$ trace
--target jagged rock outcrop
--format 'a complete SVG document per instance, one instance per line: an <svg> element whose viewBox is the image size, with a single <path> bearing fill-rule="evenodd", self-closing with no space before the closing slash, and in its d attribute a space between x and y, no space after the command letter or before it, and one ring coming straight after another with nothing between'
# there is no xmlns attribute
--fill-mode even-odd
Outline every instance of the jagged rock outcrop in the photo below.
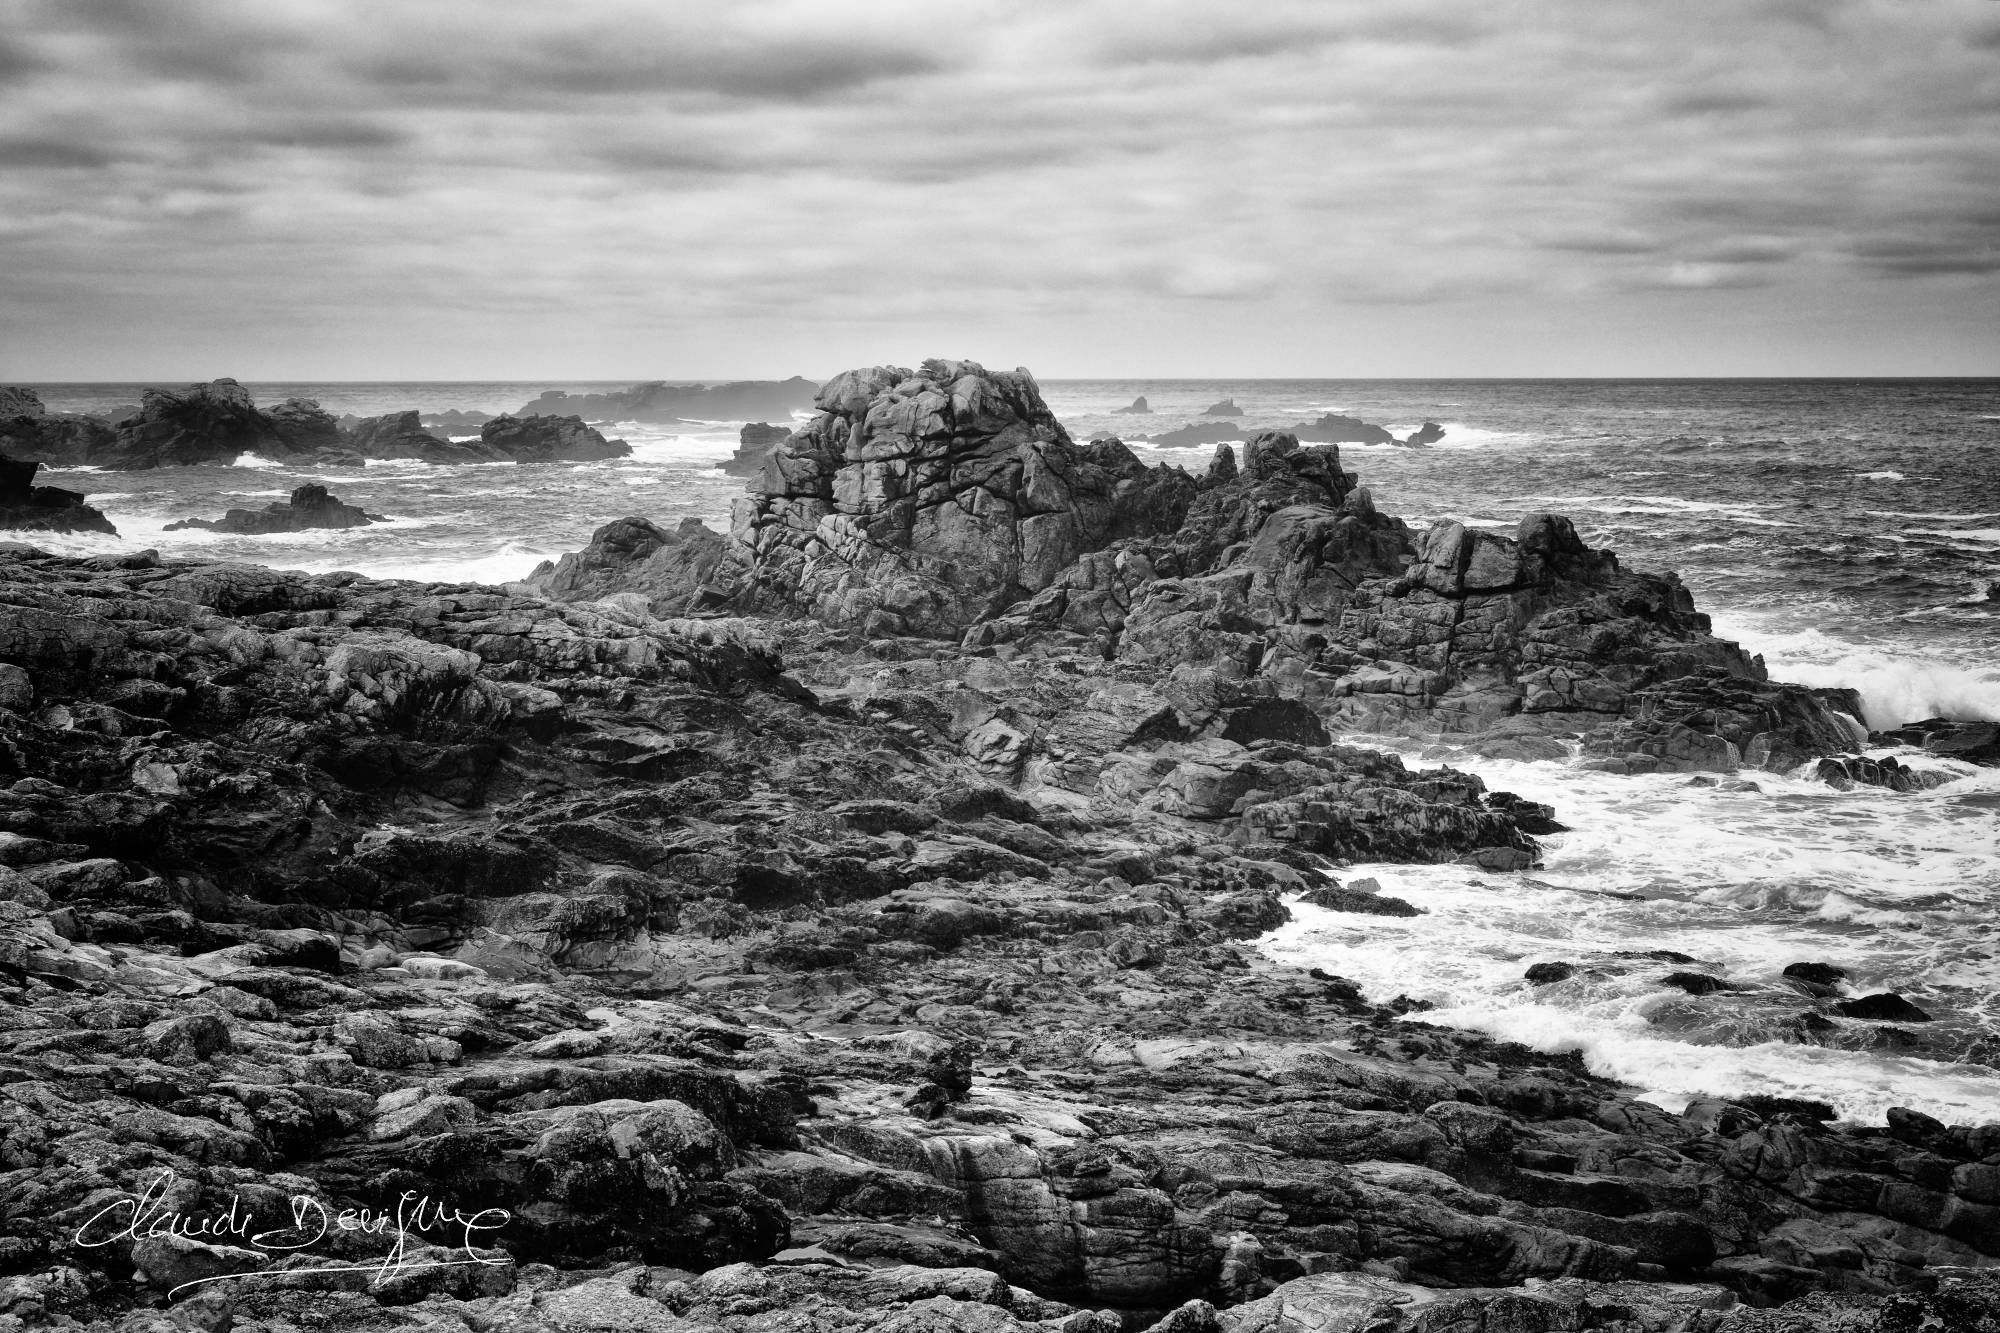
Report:
<svg viewBox="0 0 2000 1333"><path fill-rule="evenodd" d="M0 406L0 448L16 456L62 466L96 466L116 470L140 470L163 466L227 465L247 453L283 460L345 454L347 442L338 422L314 400L291 398L266 411L258 408L248 391L236 381L226 378L177 390L148 389L140 406L115 412L110 420L87 416L52 416L41 412L38 399L31 404L35 411L12 417ZM17 406L34 397L23 390Z"/></svg>
<svg viewBox="0 0 2000 1333"><path fill-rule="evenodd" d="M732 456L720 464L721 470L731 475L753 478L763 476L765 460L773 449L784 442L791 433L791 427L758 422L744 424L739 435L739 446Z"/></svg>
<svg viewBox="0 0 2000 1333"><path fill-rule="evenodd" d="M1245 415L1242 409L1231 399L1224 399L1204 409L1202 415L1214 417L1239 417Z"/></svg>
<svg viewBox="0 0 2000 1333"><path fill-rule="evenodd" d="M286 399L265 413L270 431L289 454L300 455L338 454L349 449L349 442L336 419L315 400L294 397Z"/></svg>
<svg viewBox="0 0 2000 1333"><path fill-rule="evenodd" d="M727 591L723 604L742 610L789 610L878 633L956 637L966 626L1050 585L1077 557L1135 533L1175 529L1196 489L1179 469L1147 468L1116 440L1077 446L1043 402L1027 372L989 372L972 362L931 361L915 372L890 366L851 372L832 381L818 395L819 413L768 456L758 493L736 502L728 552L714 580Z"/></svg>
<svg viewBox="0 0 2000 1333"><path fill-rule="evenodd" d="M0 457L0 531L93 532L116 535L116 529L101 511L87 504L82 493L56 487L32 485L40 463Z"/></svg>
<svg viewBox="0 0 2000 1333"><path fill-rule="evenodd" d="M727 549L727 540L697 519L686 519L671 533L641 519L627 517L599 528L585 549L539 565L521 585L523 591L563 600L596 600L632 596L656 615L673 616L700 609L723 596L711 583Z"/></svg>
<svg viewBox="0 0 2000 1333"><path fill-rule="evenodd" d="M1864 755L1842 754L1820 758L1814 768L1814 776L1836 789L1850 790L1858 786L1870 786L1898 792L1922 791L1949 783L1961 775L1954 771L1905 764L1892 756L1886 756L1878 760Z"/></svg>
<svg viewBox="0 0 2000 1333"><path fill-rule="evenodd" d="M1586 738L1586 752L1600 757L1591 766L1621 772L1733 771L1741 765L1787 771L1818 756L1838 754L1865 741L1859 696L1852 690L1802 687L1767 681L1760 661L1752 661L1747 669L1736 662L1663 672L1665 678L1632 688L1622 702L1620 719Z"/></svg>
<svg viewBox="0 0 2000 1333"><path fill-rule="evenodd" d="M1983 766L2000 766L2000 722L1956 721L1938 718L1912 722L1895 730L1871 735L1869 743L1908 745L1922 749L1928 754Z"/></svg>
<svg viewBox="0 0 2000 1333"><path fill-rule="evenodd" d="M1228 710L1273 697L1299 701L1335 731L1478 734L1505 724L1515 751L1545 757L1543 735L1589 736L1598 765L1638 771L1787 767L1857 745L1852 695L1770 683L1761 662L1715 636L1676 577L1623 571L1613 553L1589 549L1565 518L1534 515L1511 536L1446 522L1419 537L1379 510L1331 445L1305 447L1289 432L1261 432L1244 444L1242 466L1225 446L1199 484L1174 469L1146 468L1115 438L1076 447L1046 410L1026 373L993 376L968 363L930 362L919 375L893 368L850 372L822 390L820 415L771 452L754 497L739 501L723 558L709 566L710 542L651 565L638 588L657 611L709 607L803 613L874 636L959 634L970 651L1062 657L1083 653L1161 671L1161 694L1184 735L1208 734ZM583 561L601 572L632 560L627 551L601 551ZM600 572L586 582L593 591L615 586Z"/></svg>
<svg viewBox="0 0 2000 1333"><path fill-rule="evenodd" d="M230 464L243 455L285 451L285 445L268 418L258 411L249 393L234 379L225 378L179 390L149 389L143 394L140 412L115 426L115 441L106 455L90 460L108 468L124 470L173 465Z"/></svg>
<svg viewBox="0 0 2000 1333"><path fill-rule="evenodd" d="M318 529L345 529L364 526L383 521L379 516L371 516L359 507L346 504L331 496L323 485L307 484L294 489L287 503L267 505L263 510L231 509L218 521L193 518L169 524L164 530L204 529L230 535L257 535Z"/></svg>
<svg viewBox="0 0 2000 1333"><path fill-rule="evenodd" d="M1132 403L1124 407L1114 409L1114 414L1149 415L1152 411L1145 396L1141 395L1134 399Z"/></svg>
<svg viewBox="0 0 2000 1333"><path fill-rule="evenodd" d="M494 452L476 441L453 441L423 427L419 411L407 410L359 420L351 427L350 441L353 451L364 458L389 460L402 459L444 464L494 462L499 460Z"/></svg>
<svg viewBox="0 0 2000 1333"><path fill-rule="evenodd" d="M27 388L0 386L0 420L20 418L40 418L47 414L45 408L36 391Z"/></svg>
<svg viewBox="0 0 2000 1333"><path fill-rule="evenodd" d="M1445 437L1446 429L1434 421L1425 421L1418 430L1414 432L1402 442L1407 445L1420 446L1431 444Z"/></svg>
<svg viewBox="0 0 2000 1333"><path fill-rule="evenodd" d="M588 420L667 422L681 420L740 421L789 417L792 412L813 406L815 385L800 376L781 381L740 381L712 385L648 382L610 393L572 394L551 389L520 409L516 415L579 415Z"/></svg>
<svg viewBox="0 0 2000 1333"><path fill-rule="evenodd" d="M1507 718L1553 731L1608 732L1593 743L1607 753L1651 753L1673 767L1732 766L1729 745L1744 762L1782 767L1853 743L1851 726L1836 714L1858 706L1850 695L1768 683L1763 663L1712 633L1677 577L1624 571L1612 553L1588 549L1565 518L1540 514L1523 521L1513 538L1448 522L1430 530L1407 572L1361 586L1324 637L1307 633L1281 645L1282 668L1306 696L1322 700L1335 725L1408 734L1479 731Z"/></svg>
<svg viewBox="0 0 2000 1333"><path fill-rule="evenodd" d="M518 463L567 462L594 462L629 456L632 450L624 439L610 440L576 416L501 416L490 419L480 427L480 444L496 455Z"/></svg>
<svg viewBox="0 0 2000 1333"><path fill-rule="evenodd" d="M1949 1127L1902 1110L1865 1132L1781 1107L1699 1101L1675 1116L1585 1072L1580 1060L1398 1020L1410 1001L1373 1002L1339 977L1270 964L1246 947L1334 868L1322 853L1476 862L1526 857L1551 814L1454 773L1332 743L1297 698L1235 697L1193 736L1163 693L1173 673L1152 662L942 653L798 620L660 619L607 584L721 538L613 523L592 547L633 553L613 568L574 557L550 572L577 599L132 557L74 561L16 548L0 570L0 1045L10 1109L0 1207L8 1309L114 1322L191 1274L271 1269L232 1288L236 1319L365 1328L392 1316L420 1328L743 1327L1049 1327L1280 1328L1287 1309L1571 1329L1614 1318L1644 1329L1822 1289L1853 1305L1931 1286L1938 1265L1994 1266L2000 1127ZM79 1237L80 1228L166 1171L182 1214L391 1208L412 1193L494 1215L470 1265L348 1280L204 1238ZM1251 452L1237 485L1277 507L1257 526L1217 502L1188 539L1224 572L1297 492L1359 493L1326 454L1268 443ZM1814 1003L1835 1028L1872 1023L1831 992ZM417 1256L466 1255L451 1234L423 1234ZM337 1254L366 1263L384 1249L353 1236Z"/></svg>

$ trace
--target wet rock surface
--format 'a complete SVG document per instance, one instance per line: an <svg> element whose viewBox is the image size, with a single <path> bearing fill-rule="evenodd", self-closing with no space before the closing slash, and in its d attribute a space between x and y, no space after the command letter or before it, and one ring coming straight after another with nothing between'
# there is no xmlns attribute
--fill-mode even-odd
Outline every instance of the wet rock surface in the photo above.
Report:
<svg viewBox="0 0 2000 1333"><path fill-rule="evenodd" d="M731 536L628 519L510 589L291 574L244 566L0 551L0 1321L127 1327L542 1329L1754 1329L1981 1309L2000 1249L2000 1126L1951 1126L1898 1110L1885 1128L1841 1127L1808 1105L1702 1099L1675 1116L1584 1070L1581 1060L1402 1020L1412 1002L1375 1003L1342 977L1274 964L1248 945L1293 912L1393 905L1341 867L1358 858L1528 868L1563 813L1337 738L1363 691L1338 684L1420 671L1426 683L1381 713L1415 728L1553 694L1704 735L1694 714L1632 707L1675 661L1720 671L1727 699L1767 684L1661 577L1624 574L1550 519L1490 540L1387 518L1332 451L1266 435L1196 479L1051 430L1030 380L937 363L834 380ZM117 1234L146 1197L163 1217L338 1215L424 1197L460 1211L409 1232L418 1265L381 1271L382 1234L336 1229L295 1253L220 1234ZM1642 969L1690 1006L1751 1002L1689 957L1582 958L1522 984L1584 985L1592 968ZM1870 1032L1913 1017L1802 967L1786 1004ZM1747 758L1786 718L1744 707L1713 726ZM922 519L927 493L962 517Z"/></svg>

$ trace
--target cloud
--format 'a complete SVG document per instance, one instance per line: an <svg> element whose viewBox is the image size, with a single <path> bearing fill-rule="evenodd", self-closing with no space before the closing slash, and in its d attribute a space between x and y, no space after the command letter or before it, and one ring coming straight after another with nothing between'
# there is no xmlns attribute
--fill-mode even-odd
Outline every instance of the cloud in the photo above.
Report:
<svg viewBox="0 0 2000 1333"><path fill-rule="evenodd" d="M1656 345L1663 320L1771 322L1764 301L1820 302L1883 340L1930 338L1919 295L1969 313L2000 296L1993 246L2000 117L1990 60L2000 29L1982 10L1861 0L1687 0L1671 8L1625 0L1501 12L1448 1L1274 0L1246 12L1168 0L1140 11L1121 0L969 0L948 14L910 0L759 0L699 10L638 0L176 0L23 0L0 53L0 342L13 362L89 377L128 355L132 374L193 347L252 362L290 347L328 374L506 372L502 359L570 350L623 358L599 373L760 373L765 363L662 365L652 358L851 346L867 360L886 329L1017 335L1095 356L1238 356L1269 367L1268 338L1308 363L1421 374L1444 341L1437 324L1534 330L1522 345L1583 364ZM2000 333L1971 313L1952 326L1967 358L2000 352ZM1401 308L1430 310L1429 323L1394 333ZM245 326L244 310L291 333Z"/></svg>
<svg viewBox="0 0 2000 1333"><path fill-rule="evenodd" d="M88 169L105 167L112 160L110 155L88 144L52 138L0 137L0 166L20 168Z"/></svg>
<svg viewBox="0 0 2000 1333"><path fill-rule="evenodd" d="M1891 278L1920 278L1947 275L1984 275L2000 273L2000 232L1989 230L1983 235L1930 238L1881 238L1862 242L1853 247L1853 256L1869 269Z"/></svg>

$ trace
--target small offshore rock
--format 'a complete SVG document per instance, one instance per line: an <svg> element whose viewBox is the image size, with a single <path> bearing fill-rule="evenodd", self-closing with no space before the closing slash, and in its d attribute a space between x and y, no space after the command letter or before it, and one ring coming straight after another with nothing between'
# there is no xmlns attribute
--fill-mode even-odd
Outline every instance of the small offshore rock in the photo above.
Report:
<svg viewBox="0 0 2000 1333"><path fill-rule="evenodd" d="M1933 1016L1925 1010L1899 995L1891 992L1878 992L1850 1000L1838 1002L1834 1007L1841 1015L1864 1020L1894 1022L1930 1022Z"/></svg>

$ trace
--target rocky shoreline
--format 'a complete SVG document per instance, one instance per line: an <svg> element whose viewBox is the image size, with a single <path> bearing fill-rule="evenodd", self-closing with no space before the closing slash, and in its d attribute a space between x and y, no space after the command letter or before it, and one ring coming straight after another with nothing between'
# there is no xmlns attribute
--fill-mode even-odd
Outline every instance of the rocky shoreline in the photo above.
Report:
<svg viewBox="0 0 2000 1333"><path fill-rule="evenodd" d="M1346 861L1462 862L1492 873L1530 866L1565 814L1336 738L1351 731L1457 736L1515 754L1578 741L1606 768L1704 774L1833 758L1858 745L1851 696L1781 684L1711 628L1674 577L1627 571L1550 515L1507 537L1446 524L1421 534L1379 511L1334 449L1263 434L1198 477L1067 437L1027 373L939 362L851 372L821 390L817 417L770 449L727 534L625 519L521 585L497 589L0 547L0 1327L688 1329L1634 1330L1977 1327L2000 1305L2000 1126L1949 1126L1900 1110L1883 1126L1836 1125L1809 1103L1703 1099L1672 1115L1561 1056L1399 1019L1420 1005L1270 961L1249 945L1304 899L1335 910L1397 910L1339 872ZM157 1185L154 1216L284 1218L440 1200L461 1218L410 1231L411 1266L382 1273L383 1235L337 1229L292 1252L242 1234L107 1234ZM1799 1010L1868 1026L1832 983L1801 972Z"/></svg>

